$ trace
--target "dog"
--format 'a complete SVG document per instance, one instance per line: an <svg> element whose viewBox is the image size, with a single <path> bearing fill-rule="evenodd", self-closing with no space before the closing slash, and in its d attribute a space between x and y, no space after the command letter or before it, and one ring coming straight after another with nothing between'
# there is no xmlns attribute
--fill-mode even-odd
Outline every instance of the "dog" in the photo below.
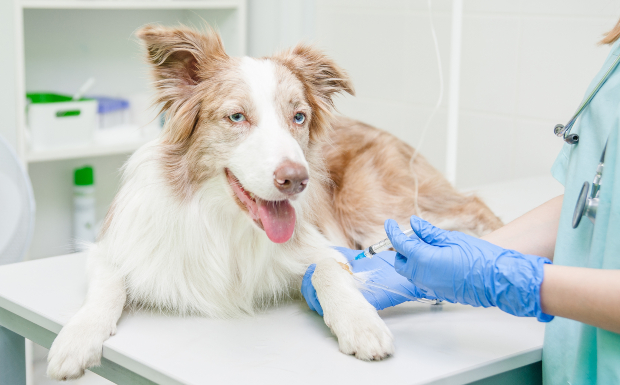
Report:
<svg viewBox="0 0 620 385"><path fill-rule="evenodd" d="M136 32L146 49L159 103L166 112L166 124L159 138L139 148L124 165L121 188L112 203L97 240L88 253L89 288L84 304L55 338L48 357L48 377L59 380L79 378L86 368L100 364L103 342L115 333L117 322L125 308L210 317L239 317L300 296L301 279L310 264L317 264L312 280L324 312L324 322L337 337L340 351L363 360L380 360L394 353L393 336L373 306L365 300L352 276L338 264L348 262L332 245L360 248L385 237L382 222L390 217L404 224L413 212L437 225L481 236L503 225L480 199L458 193L421 155L411 161L415 150L388 133L359 122L333 115L333 97L340 92L355 94L347 74L320 50L304 43L268 58L228 57L218 34L210 29L203 33L185 27L171 28L149 25Z"/></svg>

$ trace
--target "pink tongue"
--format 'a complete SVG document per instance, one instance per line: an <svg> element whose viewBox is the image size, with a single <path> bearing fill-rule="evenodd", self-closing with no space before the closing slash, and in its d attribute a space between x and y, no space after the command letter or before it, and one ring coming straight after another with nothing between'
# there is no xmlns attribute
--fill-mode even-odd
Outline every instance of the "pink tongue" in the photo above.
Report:
<svg viewBox="0 0 620 385"><path fill-rule="evenodd" d="M291 205L288 200L282 201L258 201L258 212L264 229L269 239L275 243L283 243L289 240L293 233L296 219L295 209Z"/></svg>

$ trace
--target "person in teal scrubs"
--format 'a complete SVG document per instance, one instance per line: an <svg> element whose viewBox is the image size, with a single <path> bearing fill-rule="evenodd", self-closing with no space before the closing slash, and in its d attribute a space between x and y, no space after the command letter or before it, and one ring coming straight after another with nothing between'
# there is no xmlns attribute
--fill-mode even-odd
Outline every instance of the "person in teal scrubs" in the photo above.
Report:
<svg viewBox="0 0 620 385"><path fill-rule="evenodd" d="M620 155L620 66L614 67L620 54L620 21L602 42L613 45L608 57L586 92L586 100L602 79L607 79L580 114L570 133L579 135L578 143L564 145L552 168L552 175L565 186L565 194L549 201L496 231L480 239L460 233L441 230L415 216L411 217L412 237L405 236L393 220L386 221L385 228L396 252L379 253L372 259L354 260L359 251L339 249L350 261L354 272L370 272L374 281L417 297L431 298L477 306L495 306L513 315L535 317L542 322L547 322L543 352L543 375L545 384L620 384ZM573 228L573 215L584 181L592 182L604 148L606 148L598 208L594 222L584 216L577 227ZM363 294L378 310L403 302L407 299L392 293L376 291ZM302 283L302 292L311 309L323 314L311 281L315 266L310 266Z"/></svg>

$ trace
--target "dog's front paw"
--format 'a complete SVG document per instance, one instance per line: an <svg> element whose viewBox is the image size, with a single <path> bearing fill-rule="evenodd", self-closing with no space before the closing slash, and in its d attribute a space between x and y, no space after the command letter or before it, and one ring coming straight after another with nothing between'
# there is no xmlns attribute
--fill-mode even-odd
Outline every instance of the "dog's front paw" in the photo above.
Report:
<svg viewBox="0 0 620 385"><path fill-rule="evenodd" d="M326 324L328 324L338 339L340 351L346 354L354 355L356 358L367 361L384 359L394 353L393 336L387 326L377 313L373 310L360 312L356 314L339 315L325 319Z"/></svg>
<svg viewBox="0 0 620 385"><path fill-rule="evenodd" d="M84 373L85 369L90 367L99 365L101 360L103 343L111 334L114 330L103 330L100 325L75 322L77 323L70 323L63 328L54 341L49 352L47 374L49 378L62 381L80 378Z"/></svg>

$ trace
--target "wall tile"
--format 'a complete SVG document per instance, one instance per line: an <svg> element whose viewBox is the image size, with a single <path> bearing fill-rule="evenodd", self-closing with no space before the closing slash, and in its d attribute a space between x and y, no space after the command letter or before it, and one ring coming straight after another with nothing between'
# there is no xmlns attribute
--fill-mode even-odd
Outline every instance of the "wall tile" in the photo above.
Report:
<svg viewBox="0 0 620 385"><path fill-rule="evenodd" d="M561 16L567 16L590 17L594 16L603 17L609 17L616 18L620 17L620 2L612 0L546 0L542 1L538 0L521 0L521 12L525 14Z"/></svg>
<svg viewBox="0 0 620 385"><path fill-rule="evenodd" d="M401 48L404 53L404 60L400 63L402 76L401 89L402 101L423 104L430 106L435 106L440 90L440 84L438 64L435 46L433 40L428 12L423 14L413 14L407 19L405 36L401 41ZM433 21L435 28L441 60L441 68L444 79L444 94L442 106L447 106L447 93L450 80L449 76L451 33L451 20L450 15L433 13Z"/></svg>
<svg viewBox="0 0 620 385"><path fill-rule="evenodd" d="M357 94L362 97L427 104L433 106L439 94L439 79L435 49L432 38L428 14L385 12L352 12L344 13L339 11L321 14L318 39L327 52L336 59L338 63L350 73L356 87ZM442 60L445 82L444 91L447 90L450 41L449 16L434 14L434 18ZM343 19L347 19L347 23L338 23Z"/></svg>
<svg viewBox="0 0 620 385"><path fill-rule="evenodd" d="M338 98L336 105L340 114L359 120L390 132L414 147L419 145L422 132L427 120L431 114L432 108L410 104L351 97ZM445 142L447 120L445 110L440 109L431 122L425 136L420 153L426 157L432 165L441 171L445 169Z"/></svg>
<svg viewBox="0 0 620 385"><path fill-rule="evenodd" d="M479 13L503 13L515 15L521 10L521 0L473 0L466 0L463 4L464 14Z"/></svg>
<svg viewBox="0 0 620 385"><path fill-rule="evenodd" d="M516 99L518 64L518 53L517 48L519 40L519 19L515 16L499 16L477 15L473 16L469 15L464 17L462 44L460 99L460 104L462 109L508 114L514 112Z"/></svg>
<svg viewBox="0 0 620 385"><path fill-rule="evenodd" d="M549 122L537 120L523 119L517 119L512 136L511 147L511 151L513 159L512 174L516 178L535 176L550 175L550 170L564 142L552 133L553 125L549 125Z"/></svg>
<svg viewBox="0 0 620 385"><path fill-rule="evenodd" d="M519 52L519 70L520 70L517 100L517 112L522 117L549 118L562 122L569 119L578 106L590 81L600 69L610 48L595 45L610 23L605 19L571 19L532 17L525 17L522 23L523 32Z"/></svg>
<svg viewBox="0 0 620 385"><path fill-rule="evenodd" d="M317 7L320 9L332 9L337 7L348 8L356 8L360 9L364 8L369 9L384 9L401 10L419 10L424 11L428 10L429 0L317 0ZM452 9L452 0L430 0L432 3L432 7L433 11L448 11Z"/></svg>
<svg viewBox="0 0 620 385"><path fill-rule="evenodd" d="M468 187L482 185L488 183L509 180L512 176L512 157L510 151L506 151L511 147L512 135L515 126L514 119L508 117L476 113L462 113L459 122L458 145L457 187Z"/></svg>
<svg viewBox="0 0 620 385"><path fill-rule="evenodd" d="M552 135L551 128L557 123L566 121L575 110L593 76L599 71L609 49L595 45L602 33L612 27L620 14L620 3L603 0L588 2L573 0L532 1L466 0L464 4L464 13L461 82L461 109L457 181L460 187L502 181L509 178L547 175L562 142ZM435 54L430 34L426 1L317 0L317 40L352 76L358 92L358 98L348 97L338 100L341 112L387 130L413 145L417 145L422 127L438 95L438 81ZM421 152L440 170L445 169L446 115L447 94L440 114L433 123ZM452 1L433 1L434 16L442 57L444 75L448 74L451 26ZM445 93L450 84L446 76Z"/></svg>
<svg viewBox="0 0 620 385"><path fill-rule="evenodd" d="M406 17L395 12L382 12L378 14L367 12L352 12L334 11L324 13L319 16L320 23L317 29L319 42L337 62L341 66L348 71L354 82L357 94L361 97L369 97L390 100L397 100L401 98L399 85L402 80L404 52L401 48L406 29L405 27Z"/></svg>

